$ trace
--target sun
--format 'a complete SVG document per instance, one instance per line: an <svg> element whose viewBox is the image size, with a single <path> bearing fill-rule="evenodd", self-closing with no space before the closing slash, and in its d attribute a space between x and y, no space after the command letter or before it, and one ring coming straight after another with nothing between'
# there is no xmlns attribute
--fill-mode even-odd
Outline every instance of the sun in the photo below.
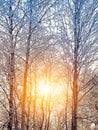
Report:
<svg viewBox="0 0 98 130"><path fill-rule="evenodd" d="M40 91L40 94L46 96L50 94L50 87L46 85L42 87Z"/></svg>
<svg viewBox="0 0 98 130"><path fill-rule="evenodd" d="M45 83L44 81L40 81L39 85L38 86L38 94L45 97L50 95L51 93L51 87L49 83Z"/></svg>

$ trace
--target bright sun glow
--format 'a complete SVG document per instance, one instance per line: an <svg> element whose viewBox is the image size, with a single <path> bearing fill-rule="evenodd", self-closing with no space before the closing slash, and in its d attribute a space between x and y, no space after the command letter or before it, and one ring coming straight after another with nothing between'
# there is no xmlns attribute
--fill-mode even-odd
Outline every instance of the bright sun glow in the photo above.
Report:
<svg viewBox="0 0 98 130"><path fill-rule="evenodd" d="M42 96L50 96L48 95L52 92L50 92L50 87L52 87L48 84L50 83L44 83L44 81L41 81L38 86L38 93Z"/></svg>

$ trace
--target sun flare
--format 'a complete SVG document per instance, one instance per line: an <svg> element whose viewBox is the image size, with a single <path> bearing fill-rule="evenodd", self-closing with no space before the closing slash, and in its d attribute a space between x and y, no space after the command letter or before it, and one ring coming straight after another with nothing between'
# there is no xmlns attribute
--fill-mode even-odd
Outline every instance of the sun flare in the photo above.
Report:
<svg viewBox="0 0 98 130"><path fill-rule="evenodd" d="M39 95L44 96L49 96L51 94L51 90L50 92L51 86L50 87L49 83L45 83L44 81L41 81L38 86L38 91Z"/></svg>

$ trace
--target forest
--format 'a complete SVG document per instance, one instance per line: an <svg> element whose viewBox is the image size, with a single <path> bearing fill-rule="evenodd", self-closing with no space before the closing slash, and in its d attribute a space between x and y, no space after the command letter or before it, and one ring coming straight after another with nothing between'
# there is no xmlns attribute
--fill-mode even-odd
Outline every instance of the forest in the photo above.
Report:
<svg viewBox="0 0 98 130"><path fill-rule="evenodd" d="M98 130L98 0L0 0L0 130Z"/></svg>

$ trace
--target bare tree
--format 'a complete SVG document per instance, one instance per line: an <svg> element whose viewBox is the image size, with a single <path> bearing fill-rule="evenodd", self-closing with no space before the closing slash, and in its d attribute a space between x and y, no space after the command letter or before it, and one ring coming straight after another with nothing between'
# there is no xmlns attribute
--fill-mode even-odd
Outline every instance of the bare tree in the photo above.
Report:
<svg viewBox="0 0 98 130"><path fill-rule="evenodd" d="M17 39L19 32L21 28L21 22L18 20L20 20L18 14L19 14L18 10L19 11L20 2L22 1L18 0L16 2L16 3L11 0L9 1L2 1L2 6L0 14L1 16L1 23L0 25L2 29L1 34L1 36L2 44L6 45L4 47L5 52L4 50L4 55L6 56L7 64L7 71L5 76L7 76L6 79L7 77L9 88L9 93L8 97L9 106L8 129L11 130L13 129L14 125L14 113L15 115L14 106L15 108L14 103L14 98L15 82L15 77L16 79L15 74L15 51L17 44ZM16 22L16 17L18 18ZM6 12L4 11L7 10Z"/></svg>
<svg viewBox="0 0 98 130"><path fill-rule="evenodd" d="M47 13L48 9L49 8L52 6L49 1L46 1L44 4L44 2L39 0L38 2L34 1L34 3L32 0L28 0L26 3L27 8L28 12L27 10L28 13L26 15L28 20L29 17L28 24L28 33L26 41L27 41L26 48L25 66L24 73L24 77L23 82L24 80L23 87L23 91L22 106L21 122L21 130L25 130L25 125L26 123L25 118L26 114L26 110L25 109L27 108L25 107L26 105L27 85L28 72L30 64L29 65L30 57L31 52L30 54L31 47L32 48L34 48L34 45L37 44L35 40L35 43L31 44L32 39L32 35L33 33L39 25L41 22L45 14ZM31 62L31 64L34 59L34 57L36 57L43 51L41 51L36 54L35 55L33 58ZM37 9L38 12L37 13L35 8L35 10L33 10L33 6L38 8ZM33 19L36 19L35 24L33 24ZM38 48L38 44L36 47ZM43 7L42 5L43 2ZM49 7L48 6L49 3Z"/></svg>
<svg viewBox="0 0 98 130"><path fill-rule="evenodd" d="M69 23L65 20L62 13L63 11L61 13L61 19L63 27L63 29L65 33L65 39L63 34L62 36L62 42L63 42L62 46L64 49L65 56L68 55L70 56L70 59L69 63L68 63L72 69L72 109L72 130L77 130L77 119L79 94L79 90L81 87L79 82L81 75L81 73L86 65L88 65L88 67L92 67L94 63L95 64L96 64L97 56L98 51L96 43L97 41L97 34L96 36L97 31L96 27L98 23L97 22L96 16L97 16L97 10L98 4L97 5L96 1L92 1L91 3L84 0L85 1L80 0L76 0L69 2L69 0L66 1L67 5L65 8L65 9L67 13L65 13L66 15L66 19L68 18ZM85 82L88 82L93 78L93 74L88 81ZM90 7L91 9L92 10L88 11ZM93 67L91 71L93 72ZM70 52L68 52L69 50L70 48ZM69 59L69 58L67 59L68 61Z"/></svg>

